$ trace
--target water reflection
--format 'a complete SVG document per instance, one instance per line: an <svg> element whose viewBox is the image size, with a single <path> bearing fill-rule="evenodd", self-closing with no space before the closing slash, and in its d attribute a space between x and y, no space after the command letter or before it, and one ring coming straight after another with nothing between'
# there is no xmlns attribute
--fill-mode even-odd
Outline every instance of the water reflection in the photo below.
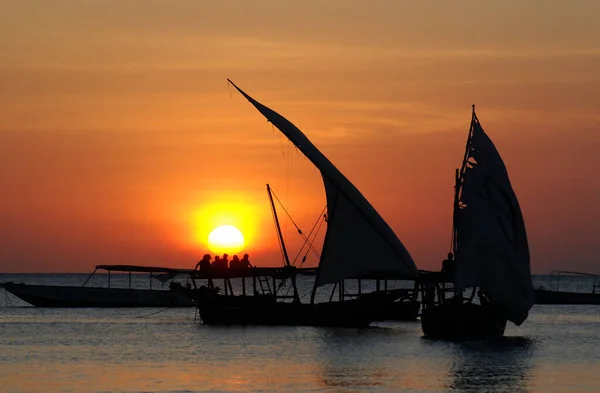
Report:
<svg viewBox="0 0 600 393"><path fill-rule="evenodd" d="M450 380L448 390L459 392L476 392L483 391L506 392L529 392L529 381L532 368L532 356L536 346L534 340L523 337L505 337L498 340L488 341L453 343L453 362L449 370Z"/></svg>
<svg viewBox="0 0 600 393"><path fill-rule="evenodd" d="M532 338L508 337L500 341L459 343L423 339L420 323L379 323L380 327L365 329L333 329L302 327L215 327L193 324L193 309L172 309L146 317L157 310L121 309L72 309L0 308L0 392L144 392L218 391L223 392L411 392L415 393L478 392L600 392L600 316L593 306L549 306L535 306L526 323L519 327L507 326L508 336L518 334Z"/></svg>
<svg viewBox="0 0 600 393"><path fill-rule="evenodd" d="M320 331L318 343L315 348L315 358L319 364L320 378L318 382L321 387L334 392L363 391L395 391L402 387L420 385L412 380L419 379L415 372L415 357L416 349L413 330L417 324L406 323L403 327L389 328L349 329L324 329Z"/></svg>

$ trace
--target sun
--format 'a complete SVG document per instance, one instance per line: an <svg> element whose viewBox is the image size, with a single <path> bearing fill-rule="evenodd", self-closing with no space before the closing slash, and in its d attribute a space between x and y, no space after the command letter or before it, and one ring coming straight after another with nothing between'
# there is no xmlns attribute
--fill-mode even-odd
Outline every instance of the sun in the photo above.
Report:
<svg viewBox="0 0 600 393"><path fill-rule="evenodd" d="M241 251L244 246L244 238L240 230L234 226L230 225L221 225L211 231L208 237L208 246L211 251L218 254L225 253L236 253Z"/></svg>

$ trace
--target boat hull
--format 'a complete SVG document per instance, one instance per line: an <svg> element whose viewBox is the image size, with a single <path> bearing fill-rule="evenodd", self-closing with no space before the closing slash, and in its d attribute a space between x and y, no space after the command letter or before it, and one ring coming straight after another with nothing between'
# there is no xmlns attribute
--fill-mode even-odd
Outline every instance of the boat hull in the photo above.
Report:
<svg viewBox="0 0 600 393"><path fill-rule="evenodd" d="M404 289L395 289L397 290L379 291L369 293L361 294L357 300L364 302L370 302L371 311L376 314L376 321L417 321L421 304L412 294L411 292Z"/></svg>
<svg viewBox="0 0 600 393"><path fill-rule="evenodd" d="M534 289L535 299L535 304L553 304L576 305L585 305L600 304L600 293L595 294L593 293L582 293L574 292L556 291L541 289Z"/></svg>
<svg viewBox="0 0 600 393"><path fill-rule="evenodd" d="M376 321L417 321L419 316L420 304L418 301L402 301L394 303L381 305L377 317Z"/></svg>
<svg viewBox="0 0 600 393"><path fill-rule="evenodd" d="M9 283L0 284L7 291L26 302L38 307L160 307L192 307L193 303L187 294L182 291L174 290L152 290L117 288L76 287L72 286L34 285L20 283Z"/></svg>
<svg viewBox="0 0 600 393"><path fill-rule="evenodd" d="M369 299L356 299L334 302L311 304L281 302L271 295L245 296L223 296L207 290L198 292L195 297L202 322L208 325L268 325L303 326L356 327L360 328L369 326L373 321L379 320L380 315L375 298Z"/></svg>
<svg viewBox="0 0 600 393"><path fill-rule="evenodd" d="M423 309L421 317L422 329L425 337L438 339L461 340L483 339L503 337L507 321L506 318L500 317L491 307L468 303L448 303Z"/></svg>

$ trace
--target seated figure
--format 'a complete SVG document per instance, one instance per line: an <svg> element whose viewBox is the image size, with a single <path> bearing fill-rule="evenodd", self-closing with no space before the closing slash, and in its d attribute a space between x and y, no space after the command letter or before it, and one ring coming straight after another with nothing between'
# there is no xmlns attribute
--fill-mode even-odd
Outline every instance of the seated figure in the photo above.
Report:
<svg viewBox="0 0 600 393"><path fill-rule="evenodd" d="M240 261L238 256L236 255L234 255L231 260L229 266L232 269L239 269L240 267Z"/></svg>
<svg viewBox="0 0 600 393"><path fill-rule="evenodd" d="M215 256L213 263L211 264L211 268L214 270L222 270L222 264L221 260L219 256Z"/></svg>
<svg viewBox="0 0 600 393"><path fill-rule="evenodd" d="M249 256L248 254L244 254L244 255L240 261L240 262L239 266L242 268L248 268L252 267L249 261Z"/></svg>
<svg viewBox="0 0 600 393"><path fill-rule="evenodd" d="M227 269L229 267L228 254L225 253L221 259L222 268L225 269Z"/></svg>
<svg viewBox="0 0 600 393"><path fill-rule="evenodd" d="M205 254L201 260L196 264L195 270L199 270L203 272L208 270L209 269L211 264L210 261L212 258L209 254Z"/></svg>

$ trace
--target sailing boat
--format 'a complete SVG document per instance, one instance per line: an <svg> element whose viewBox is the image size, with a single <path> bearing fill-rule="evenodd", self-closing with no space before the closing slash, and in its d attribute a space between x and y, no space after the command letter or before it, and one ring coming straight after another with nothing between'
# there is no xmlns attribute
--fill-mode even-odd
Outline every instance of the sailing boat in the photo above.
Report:
<svg viewBox="0 0 600 393"><path fill-rule="evenodd" d="M217 317L209 319L208 323L246 323L261 324L365 326L378 319L386 306L392 303L396 295L391 290L357 295L353 298L345 299L344 279L416 279L419 273L410 254L386 222L358 190L313 144L299 129L281 115L255 100L228 79L231 84L260 112L278 129L312 162L322 175L327 199L327 228L314 284L311 295L310 303L300 303L295 288L292 303L270 301L259 304L249 296L236 301L237 318L225 310L231 304L221 298L220 302L209 300L208 295L198 299L200 314ZM331 301L323 303L315 303L316 288L333 283L339 290L339 301ZM296 269L287 259L282 271L288 272L288 277L294 277ZM213 294L212 299L219 299Z"/></svg>
<svg viewBox="0 0 600 393"><path fill-rule="evenodd" d="M449 253L450 267L447 272L423 275L424 289L424 300L421 319L424 336L453 339L498 337L503 335L507 320L519 325L525 321L534 302L534 295L530 270L530 258L524 221L517 198L512 188L503 160L492 142L483 129L477 117L473 106L472 119L461 169L457 169L454 202L452 247L453 255Z"/></svg>

